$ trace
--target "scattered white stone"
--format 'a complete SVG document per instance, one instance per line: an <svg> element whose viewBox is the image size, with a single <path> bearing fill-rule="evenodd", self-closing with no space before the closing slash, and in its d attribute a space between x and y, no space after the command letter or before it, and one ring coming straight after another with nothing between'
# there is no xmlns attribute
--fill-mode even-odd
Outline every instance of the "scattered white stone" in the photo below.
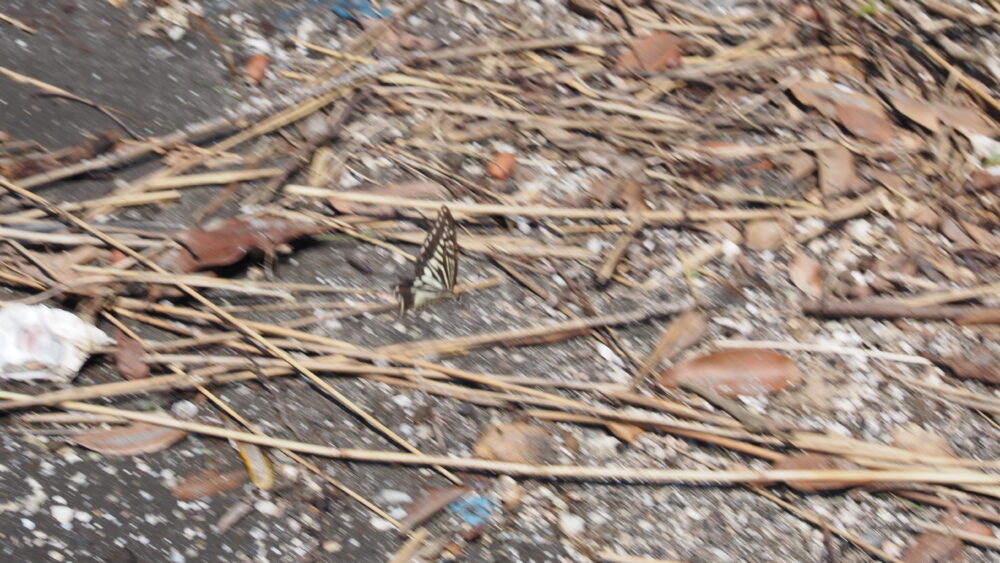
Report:
<svg viewBox="0 0 1000 563"><path fill-rule="evenodd" d="M51 550L47 552L48 557L55 561L64 561L65 557L60 551Z"/></svg>
<svg viewBox="0 0 1000 563"><path fill-rule="evenodd" d="M392 523L387 520L377 517L373 517L370 522L372 527L377 531L388 531L394 529L395 527Z"/></svg>
<svg viewBox="0 0 1000 563"><path fill-rule="evenodd" d="M280 515L284 512L278 505L271 501L265 500L255 502L254 506L257 511L262 514L275 517Z"/></svg>
<svg viewBox="0 0 1000 563"><path fill-rule="evenodd" d="M26 529L30 531L35 529L36 525L32 520L26 518L22 518L21 520L22 526Z"/></svg>
<svg viewBox="0 0 1000 563"><path fill-rule="evenodd" d="M92 514L84 511L76 510L74 513L75 520L85 523L91 522L93 518Z"/></svg>
<svg viewBox="0 0 1000 563"><path fill-rule="evenodd" d="M329 553L336 553L342 550L343 546L338 542L330 540L330 541L323 542L322 546L323 550Z"/></svg>
<svg viewBox="0 0 1000 563"><path fill-rule="evenodd" d="M414 501L408 493L402 491L390 489L382 489L375 498L385 504L396 505L410 504Z"/></svg>
<svg viewBox="0 0 1000 563"><path fill-rule="evenodd" d="M392 402L402 409L409 409L412 405L412 400L406 395L402 394L398 394L391 397Z"/></svg>
<svg viewBox="0 0 1000 563"><path fill-rule="evenodd" d="M174 403L171 407L171 413L176 417L185 420L193 419L197 414L199 410L198 406L191 401L187 400L182 400Z"/></svg>
<svg viewBox="0 0 1000 563"><path fill-rule="evenodd" d="M64 526L68 526L72 521L74 517L74 509L64 505L55 505L49 508L54 519Z"/></svg>
<svg viewBox="0 0 1000 563"><path fill-rule="evenodd" d="M580 536L585 529L585 520L581 517L568 512L564 512L560 514L559 521L559 529L566 535L572 537Z"/></svg>

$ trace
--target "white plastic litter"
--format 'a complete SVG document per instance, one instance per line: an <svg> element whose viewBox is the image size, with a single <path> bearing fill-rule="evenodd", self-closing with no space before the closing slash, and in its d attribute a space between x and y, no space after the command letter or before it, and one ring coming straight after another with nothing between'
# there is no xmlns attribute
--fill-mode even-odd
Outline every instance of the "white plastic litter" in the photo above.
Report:
<svg viewBox="0 0 1000 563"><path fill-rule="evenodd" d="M69 312L40 305L11 304L0 308L0 379L25 380L47 380L67 382L73 379L91 353L98 348L113 342L104 332Z"/></svg>

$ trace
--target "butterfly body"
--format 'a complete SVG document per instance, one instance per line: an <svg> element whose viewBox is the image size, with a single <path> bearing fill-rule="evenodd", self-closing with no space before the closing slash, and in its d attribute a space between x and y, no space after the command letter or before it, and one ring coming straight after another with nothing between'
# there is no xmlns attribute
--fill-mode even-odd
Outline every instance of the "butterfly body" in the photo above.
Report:
<svg viewBox="0 0 1000 563"><path fill-rule="evenodd" d="M458 250L454 220L447 206L442 206L436 219L422 245L416 263L413 277L405 280L396 287L396 293L399 303L401 315L409 311L416 311L434 302L455 297L454 288L457 276L457 266Z"/></svg>

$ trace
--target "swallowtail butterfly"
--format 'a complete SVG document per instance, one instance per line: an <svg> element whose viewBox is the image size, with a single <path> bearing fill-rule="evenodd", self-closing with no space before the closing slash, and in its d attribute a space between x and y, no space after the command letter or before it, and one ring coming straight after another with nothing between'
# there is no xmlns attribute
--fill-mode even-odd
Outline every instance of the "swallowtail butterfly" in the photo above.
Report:
<svg viewBox="0 0 1000 563"><path fill-rule="evenodd" d="M454 286L456 281L458 252L455 223L448 207L442 206L436 219L422 245L416 262L414 276L405 280L396 287L396 293L399 303L401 315L409 311L416 311L433 302L454 297Z"/></svg>

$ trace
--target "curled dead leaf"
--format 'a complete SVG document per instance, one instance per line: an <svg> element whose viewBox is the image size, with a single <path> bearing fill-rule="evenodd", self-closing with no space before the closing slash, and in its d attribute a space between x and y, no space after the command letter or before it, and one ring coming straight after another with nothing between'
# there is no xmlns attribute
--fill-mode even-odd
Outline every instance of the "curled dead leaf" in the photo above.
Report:
<svg viewBox="0 0 1000 563"><path fill-rule="evenodd" d="M127 380L133 380L147 378L151 371L145 360L145 352L141 343L127 335L120 329L116 328L114 335L116 343L115 352L115 361L120 374Z"/></svg>
<svg viewBox="0 0 1000 563"><path fill-rule="evenodd" d="M158 452L164 450L184 438L188 434L184 431L140 422L129 425L101 431L75 435L69 441L108 456L127 456Z"/></svg>
<svg viewBox="0 0 1000 563"><path fill-rule="evenodd" d="M521 422L497 424L488 428L479 438L474 447L474 452L477 457L493 460L526 463L543 463L555 458L556 444L550 433L543 427Z"/></svg>
<svg viewBox="0 0 1000 563"><path fill-rule="evenodd" d="M170 270L187 273L233 265L246 257L255 250L267 253L274 252L279 246L307 236L324 232L329 229L321 225L298 222L270 215L251 216L231 218L216 222L204 229L194 229L182 232L177 238L183 247L173 264L168 264Z"/></svg>
<svg viewBox="0 0 1000 563"><path fill-rule="evenodd" d="M400 521L401 531L411 530L425 522L449 505L463 496L470 491L470 487L458 485L448 486L449 487L431 489L426 494L419 498L406 508L406 516Z"/></svg>
<svg viewBox="0 0 1000 563"><path fill-rule="evenodd" d="M931 132L936 133L940 130L940 122L932 104L924 100L919 100L909 96L902 92L886 87L880 88L880 90L888 99L891 104L898 112L919 125L927 129Z"/></svg>
<svg viewBox="0 0 1000 563"><path fill-rule="evenodd" d="M859 191L863 186L863 181L857 176L854 155L847 149L840 145L827 149L817 151L817 157L819 165L819 182L823 195L828 198L842 196Z"/></svg>
<svg viewBox="0 0 1000 563"><path fill-rule="evenodd" d="M731 397L742 395L766 395L785 389L799 382L802 375L795 362L782 354L770 350L748 349L730 349L703 355L676 365L662 372L658 381L663 386L673 388L686 384L691 384L710 389L720 396Z"/></svg>
<svg viewBox="0 0 1000 563"><path fill-rule="evenodd" d="M812 298L817 299L821 297L823 293L823 271L819 262L811 257L801 252L797 252L788 267L789 277L793 284Z"/></svg>
<svg viewBox="0 0 1000 563"><path fill-rule="evenodd" d="M189 501L206 498L227 492L238 487L247 480L247 474L242 469L223 473L215 470L208 469L195 472L186 476L172 489L171 494L179 500Z"/></svg>
<svg viewBox="0 0 1000 563"><path fill-rule="evenodd" d="M901 560L905 563L960 563L966 561L963 541L959 538L954 536L932 531L926 531L916 536L913 543L902 554ZM994 536L990 527L979 522L954 513L944 514L938 523L943 526L992 537Z"/></svg>
<svg viewBox="0 0 1000 563"><path fill-rule="evenodd" d="M996 361L983 361L956 356L940 356L928 354L922 355L939 367L950 371L954 376L965 379L973 379L993 384L1000 385L1000 364Z"/></svg>
<svg viewBox="0 0 1000 563"><path fill-rule="evenodd" d="M639 73L660 72L667 69L681 66L682 62L681 48L682 40L678 37L668 32L658 32L638 39L631 44L629 48L620 55L615 67L617 72L634 72Z"/></svg>
<svg viewBox="0 0 1000 563"><path fill-rule="evenodd" d="M744 234L744 239L746 247L752 250L761 251L769 250L774 251L781 247L787 234L786 230L780 222L772 220L757 220L749 222L745 227Z"/></svg>
<svg viewBox="0 0 1000 563"><path fill-rule="evenodd" d="M258 85L262 83L266 75L270 62L270 58L265 54L259 53L253 55L247 59L244 68L244 76L248 81Z"/></svg>
<svg viewBox="0 0 1000 563"><path fill-rule="evenodd" d="M791 92L802 103L813 107L829 118L835 119L855 135L883 144L892 140L893 134L892 122L877 99L851 90L832 83L823 83L807 80L800 80L790 87Z"/></svg>
<svg viewBox="0 0 1000 563"><path fill-rule="evenodd" d="M503 180L510 178L516 166L516 156L511 153L501 152L495 154L486 169L487 173L492 177L496 179Z"/></svg>
<svg viewBox="0 0 1000 563"><path fill-rule="evenodd" d="M779 470L845 470L858 469L855 465L842 458L830 455L806 452L787 456L773 463L772 469ZM790 488L803 492L814 492L845 489L866 484L865 482L834 480L820 481L816 480L806 481L797 481L791 480L786 483Z"/></svg>

